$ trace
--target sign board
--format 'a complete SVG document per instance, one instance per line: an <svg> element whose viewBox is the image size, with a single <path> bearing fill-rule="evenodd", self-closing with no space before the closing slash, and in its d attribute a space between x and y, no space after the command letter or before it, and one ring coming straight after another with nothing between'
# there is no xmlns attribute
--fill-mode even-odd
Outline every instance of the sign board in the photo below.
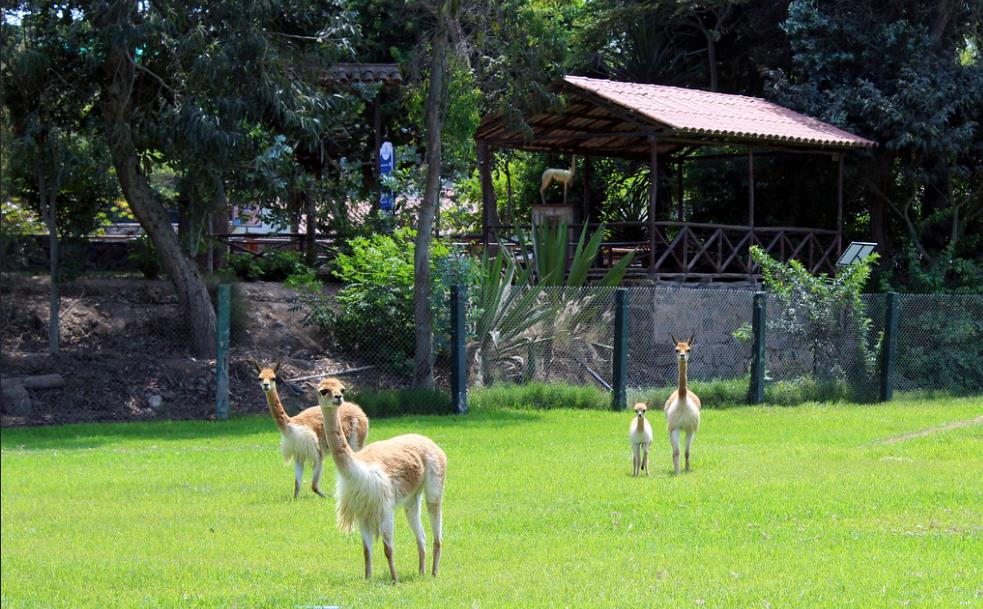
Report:
<svg viewBox="0 0 983 609"><path fill-rule="evenodd" d="M380 146L379 163L380 184L382 184L380 194L380 211L385 214L392 215L394 212L394 193L385 184L385 178L393 173L395 164L395 159L393 146L391 142L387 141Z"/></svg>
<svg viewBox="0 0 983 609"><path fill-rule="evenodd" d="M855 241L850 243L837 262L835 266L847 266L857 261L864 260L872 254L878 244L871 242L857 242Z"/></svg>

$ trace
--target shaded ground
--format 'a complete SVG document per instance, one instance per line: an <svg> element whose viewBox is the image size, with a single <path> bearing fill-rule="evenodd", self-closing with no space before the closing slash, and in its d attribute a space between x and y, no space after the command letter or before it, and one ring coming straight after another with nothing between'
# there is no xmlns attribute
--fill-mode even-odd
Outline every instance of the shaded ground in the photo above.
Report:
<svg viewBox="0 0 983 609"><path fill-rule="evenodd" d="M0 290L2 334L0 374L3 378L58 373L66 379L63 388L29 390L34 413L29 416L10 416L8 404L3 404L3 426L13 425L164 418L201 419L214 417L214 361L193 359L187 347L187 326L178 309L177 300L169 282L119 278L82 278L64 286L62 303L61 354L53 357L47 354L47 278L4 273ZM290 310L294 293L278 283L240 283L241 306L233 305L233 335L230 362L231 409L233 413L258 412L266 408L250 362L281 359L284 378L355 368L365 363L327 352L303 323L303 313ZM282 390L288 409L300 407L304 399ZM378 374L377 370L350 377L350 383L379 381L363 375ZM162 405L156 410L151 407L151 396L160 396Z"/></svg>

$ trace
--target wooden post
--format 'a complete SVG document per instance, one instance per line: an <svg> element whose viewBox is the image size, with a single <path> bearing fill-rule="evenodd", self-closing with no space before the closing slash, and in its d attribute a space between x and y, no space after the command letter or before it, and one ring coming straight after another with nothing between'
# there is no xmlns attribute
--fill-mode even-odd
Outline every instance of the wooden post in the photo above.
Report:
<svg viewBox="0 0 983 609"><path fill-rule="evenodd" d="M466 290L463 286L453 285L451 289L450 301L451 333L451 397L455 413L464 414L468 412L467 401L467 391L468 373L466 353Z"/></svg>
<svg viewBox="0 0 983 609"><path fill-rule="evenodd" d="M615 315L614 344L612 378L612 409L618 411L627 409L627 361L629 344L628 340L629 312L628 308L629 300L627 289L620 288L615 291Z"/></svg>
<svg viewBox="0 0 983 609"><path fill-rule="evenodd" d="M749 147L748 150L748 177L749 181L748 220L748 224L752 232L753 232L755 225L755 190L754 167L754 162L753 149Z"/></svg>
<svg viewBox="0 0 983 609"><path fill-rule="evenodd" d="M592 213L590 201L591 156L585 155L583 167L583 200L582 207L583 213L582 222L585 224L589 223Z"/></svg>
<svg viewBox="0 0 983 609"><path fill-rule="evenodd" d="M656 250L656 219L658 188L658 166L657 139L654 137L650 137L650 176L651 182L649 196L650 201L649 218L649 241L650 255L649 270L650 274L655 274Z"/></svg>
<svg viewBox="0 0 983 609"><path fill-rule="evenodd" d="M751 374L748 403L757 404L764 401L765 342L766 338L765 328L766 320L766 294L762 292L756 292L753 297L752 314L752 347Z"/></svg>
<svg viewBox="0 0 983 609"><path fill-rule="evenodd" d="M680 158L676 165L677 176L677 221L681 222L684 221L683 213L684 199L683 170L684 161Z"/></svg>
<svg viewBox="0 0 983 609"><path fill-rule="evenodd" d="M217 319L216 394L216 419L221 420L227 420L229 415L229 394L228 355L230 340L230 284L224 283L218 286L217 295L218 306Z"/></svg>
<svg viewBox="0 0 983 609"><path fill-rule="evenodd" d="M843 155L838 155L837 202L837 258L842 254L843 244L843 192L844 174Z"/></svg>
<svg viewBox="0 0 983 609"><path fill-rule="evenodd" d="M498 220L496 198L491 173L492 153L487 142L479 140L477 144L477 152L482 198L482 238L485 246L489 245L491 228L498 226Z"/></svg>
<svg viewBox="0 0 983 609"><path fill-rule="evenodd" d="M880 392L880 401L890 401L893 397L893 391L895 372L897 340L897 333L899 306L899 298L897 293L890 292L885 295L885 318L884 333L881 351Z"/></svg>

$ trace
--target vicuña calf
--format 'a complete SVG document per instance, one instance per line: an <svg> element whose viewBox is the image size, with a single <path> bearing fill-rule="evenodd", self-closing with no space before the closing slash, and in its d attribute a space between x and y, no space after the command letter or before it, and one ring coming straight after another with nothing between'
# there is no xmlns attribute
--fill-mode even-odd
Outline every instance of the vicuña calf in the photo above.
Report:
<svg viewBox="0 0 983 609"><path fill-rule="evenodd" d="M674 473L678 475L680 471L679 462L679 443L680 431L686 431L685 460L685 470L690 471L690 449L692 440L700 426L700 411L701 405L699 397L687 388L687 364L691 348L695 341L693 335L686 341L677 341L674 336L670 335L675 346L675 350L678 363L678 389L670 395L664 406L667 417L667 427L673 450Z"/></svg>
<svg viewBox="0 0 983 609"><path fill-rule="evenodd" d="M353 452L344 439L338 412L342 399L338 381L326 378L317 385L318 400L327 429L327 441L338 471L336 492L338 525L344 532L352 531L357 523L362 537L366 579L372 577L372 547L374 538L381 534L393 584L398 580L393 558L394 513L397 507L403 505L410 526L416 536L419 561L419 573L423 576L425 569L425 537L420 515L421 497L426 498L433 538L432 576L437 576L442 542L442 499L447 462L445 453L430 439L420 435L408 434L370 444L358 452Z"/></svg>
<svg viewBox="0 0 983 609"><path fill-rule="evenodd" d="M649 448L653 438L652 428L645 417L647 409L646 404L639 402L633 407L636 414L631 423L629 430L629 436L633 453L633 476L638 476L642 469L648 477L649 473L648 460Z"/></svg>

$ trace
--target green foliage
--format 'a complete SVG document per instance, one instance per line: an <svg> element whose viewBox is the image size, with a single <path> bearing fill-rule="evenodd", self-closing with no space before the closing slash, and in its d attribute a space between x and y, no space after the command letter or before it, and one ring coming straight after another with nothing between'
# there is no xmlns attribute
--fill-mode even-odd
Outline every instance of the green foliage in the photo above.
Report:
<svg viewBox="0 0 983 609"><path fill-rule="evenodd" d="M519 377L534 366L536 358L557 355L555 349L574 350L590 347L590 336L602 325L596 323L605 313L600 305L603 291L587 293L579 289L587 283L587 272L597 256L605 228L600 226L586 243L586 227L582 230L568 267L569 236L566 224L555 226L536 227L533 237L533 257L530 261L523 251L518 259L502 244L493 258L485 252L482 259L483 279L474 304L476 312L473 318L474 336L469 348L476 362L479 385L491 383L500 367L510 376ZM598 281L598 287L612 287L619 284L633 256L627 255Z"/></svg>
<svg viewBox="0 0 983 609"><path fill-rule="evenodd" d="M880 338L872 333L873 322L867 315L861 295L877 259L877 254L840 269L836 277L814 276L797 260L781 263L771 257L759 246L751 246L751 257L759 265L771 299L768 308L768 331L788 336L798 345L806 345L812 357L812 377L821 383L845 379L852 390L854 400L872 399L876 393L875 371Z"/></svg>
<svg viewBox="0 0 983 609"><path fill-rule="evenodd" d="M344 284L333 303L320 294L320 286L300 278L292 278L291 285L301 291L300 305L308 312L308 322L314 324L340 348L400 369L406 369L411 363L414 346L415 325L413 311L414 230L398 228L392 235L378 234L367 237L357 237L349 241L350 252L339 254L335 261L334 275ZM480 269L474 261L442 241L434 241L430 248L432 311L434 322L434 351L439 354L447 348L449 328L449 302L450 287L455 284L475 289L480 277Z"/></svg>
<svg viewBox="0 0 983 609"><path fill-rule="evenodd" d="M733 379L715 379L707 381L688 380L688 387L701 398L702 408L709 409L722 408L746 404L749 384L749 376ZM677 385L670 385L660 388L635 389L629 391L628 404L640 401L646 403L651 411L661 411L666 400L673 391L677 390Z"/></svg>
<svg viewBox="0 0 983 609"><path fill-rule="evenodd" d="M477 388L470 392L468 398L469 407L479 411L484 410L504 408L545 410L556 409L587 409L604 410L610 408L611 398L609 393L594 386L580 386L562 383L531 383L525 384L495 383L488 386Z"/></svg>
<svg viewBox="0 0 983 609"><path fill-rule="evenodd" d="M146 279L153 280L158 278L162 270L162 267L159 255L151 240L145 236L142 236L134 242L132 251L127 258L133 263Z"/></svg>
<svg viewBox="0 0 983 609"><path fill-rule="evenodd" d="M903 294L900 298L895 386L899 388L913 387L948 391L955 394L977 394L983 392L983 295L921 295Z"/></svg>
<svg viewBox="0 0 983 609"><path fill-rule="evenodd" d="M296 251L288 250L272 250L257 256L250 254L241 254L231 256L228 262L229 267L237 277L245 281L272 281L281 282L293 275L306 275L313 271L302 262L302 254Z"/></svg>
<svg viewBox="0 0 983 609"><path fill-rule="evenodd" d="M447 391L420 389L380 390L367 389L352 391L346 395L346 399L359 405L370 419L384 418L408 415L446 415L452 412L452 407L450 398Z"/></svg>

